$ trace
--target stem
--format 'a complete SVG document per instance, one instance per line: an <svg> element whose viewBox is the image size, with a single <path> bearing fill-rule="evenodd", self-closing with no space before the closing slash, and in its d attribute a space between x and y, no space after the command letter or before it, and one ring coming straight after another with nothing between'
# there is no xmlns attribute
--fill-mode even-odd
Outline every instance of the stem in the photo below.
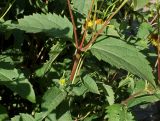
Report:
<svg viewBox="0 0 160 121"><path fill-rule="evenodd" d="M128 1L129 0L124 0L123 3L118 7L120 8L116 8L118 9L105 21L101 29L97 31L99 32L95 33L95 35L93 35L92 39L89 41L85 47L80 50L83 51L87 51L87 50L96 40L99 34L103 32L104 28L108 25L110 21L119 11Z"/></svg>
<svg viewBox="0 0 160 121"><path fill-rule="evenodd" d="M71 73L70 78L70 79L72 82L73 84L74 82L74 80L76 76L77 70L79 70L79 65L81 62L82 57L81 55L82 51L87 51L87 49L91 46L98 36L104 29L109 23L111 19L112 19L114 15L118 13L121 8L128 2L128 0L124 0L124 1L114 13L104 22L104 24L101 29L92 36L92 38L84 48L82 48L86 35L86 29L84 32L80 46L78 46L78 42L76 30L76 27L74 23L74 20L70 5L70 1L68 0L67 0L69 9L72 22L74 30L75 40L76 44L76 48L77 50L75 55L74 62ZM87 19L89 19L91 12L94 2L94 0L92 0L92 4L90 8L90 11L89 11Z"/></svg>
<svg viewBox="0 0 160 121"><path fill-rule="evenodd" d="M14 0L10 3L11 0L9 0L5 8L0 16L0 19L3 19L5 15L6 15L13 5L15 1L16 0Z"/></svg>
<svg viewBox="0 0 160 121"><path fill-rule="evenodd" d="M73 26L74 35L75 39L76 48L78 48L78 42L77 31L75 30L77 30L74 19L73 14L71 9L70 0L67 0L67 2L68 6L71 19Z"/></svg>
<svg viewBox="0 0 160 121"><path fill-rule="evenodd" d="M154 24L155 20L157 19L158 15L156 13L156 16L151 20L152 21L148 23L152 24L150 25Z"/></svg>
<svg viewBox="0 0 160 121"><path fill-rule="evenodd" d="M145 91L138 91L138 92L130 96L125 100L120 103L126 105L127 105L128 102L132 99L144 92Z"/></svg>
<svg viewBox="0 0 160 121"><path fill-rule="evenodd" d="M81 43L79 48L81 49L83 45L87 32L86 29L87 29L87 25L86 23L84 33L82 38ZM89 12L87 18L87 22L90 18L90 15L94 4L94 0L92 0L92 1Z"/></svg>
<svg viewBox="0 0 160 121"><path fill-rule="evenodd" d="M83 56L81 56L77 65L77 67L75 71L74 77L72 81L72 84L74 84L76 76L79 74L81 67L83 63L83 58L84 60Z"/></svg>
<svg viewBox="0 0 160 121"><path fill-rule="evenodd" d="M77 50L75 55L74 62L71 73L70 78L71 81L73 81L75 77L76 71L81 58L81 51Z"/></svg>

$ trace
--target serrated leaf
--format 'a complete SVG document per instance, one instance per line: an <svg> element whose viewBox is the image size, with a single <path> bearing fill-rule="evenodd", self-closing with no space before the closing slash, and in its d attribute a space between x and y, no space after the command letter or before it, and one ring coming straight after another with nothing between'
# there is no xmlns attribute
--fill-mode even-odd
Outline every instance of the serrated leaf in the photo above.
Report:
<svg viewBox="0 0 160 121"><path fill-rule="evenodd" d="M0 85L4 85L21 96L21 97L25 98L34 103L35 103L35 94L31 84L21 71L21 70L16 69L12 63L13 63L11 58L9 57L5 57L5 59L1 59L0 64Z"/></svg>
<svg viewBox="0 0 160 121"><path fill-rule="evenodd" d="M71 22L64 16L65 17L62 17L59 15L49 13L47 14L37 14L39 13L27 16L23 16L25 17L21 19L18 19L18 24L6 24L8 23L4 24L9 26L8 29L18 29L23 30L28 33L36 33L43 32L49 35L49 36L58 37L67 37L72 38L73 30Z"/></svg>
<svg viewBox="0 0 160 121"><path fill-rule="evenodd" d="M126 79L120 81L119 84L118 88L128 85L131 81L130 78L126 78Z"/></svg>
<svg viewBox="0 0 160 121"><path fill-rule="evenodd" d="M146 59L145 56L140 53L137 49L132 46L127 44L121 40L115 38L109 37L108 38L103 36L102 36L98 38L97 43L94 44L91 49L92 54L98 58L100 60L102 60L111 64L112 65L116 66L117 68L121 68L126 70L144 79L149 81L155 88L156 86L154 80L154 75L153 77L151 66L150 68L149 63Z"/></svg>
<svg viewBox="0 0 160 121"><path fill-rule="evenodd" d="M149 23L145 23L145 22L141 24L138 30L137 37L142 39L146 39L150 33L151 29L152 31L152 27Z"/></svg>
<svg viewBox="0 0 160 121"><path fill-rule="evenodd" d="M106 97L108 101L109 105L115 104L114 103L115 99L114 98L114 92L111 86L103 84L103 86L106 92L107 92L107 96Z"/></svg>
<svg viewBox="0 0 160 121"><path fill-rule="evenodd" d="M65 99L67 94L66 93L65 91L61 91L59 88L55 87L51 87L51 89L47 90L44 95L42 99L43 99L43 101L41 105L42 110L40 114L36 116L38 117L35 119L40 120L41 120L45 118L49 113L55 109L56 109L57 106Z"/></svg>
<svg viewBox="0 0 160 121"><path fill-rule="evenodd" d="M90 92L98 94L100 94L98 88L97 84L96 84L95 80L94 80L88 75L86 75L83 79L83 81L84 85L88 88Z"/></svg>
<svg viewBox="0 0 160 121"><path fill-rule="evenodd" d="M133 1L134 3L134 10L136 11L144 7L149 1L150 0L135 0Z"/></svg>
<svg viewBox="0 0 160 121"><path fill-rule="evenodd" d="M65 112L64 115L63 113L59 119L55 118L57 117L56 114L57 113L52 113L48 115L45 119L45 121L72 121L71 115L69 111Z"/></svg>
<svg viewBox="0 0 160 121"><path fill-rule="evenodd" d="M91 2L93 1L90 0L72 0L73 2L74 9L75 7L77 9L79 13L84 14L87 16L88 12L90 7L88 6L91 6Z"/></svg>
<svg viewBox="0 0 160 121"><path fill-rule="evenodd" d="M107 112L106 110L108 121L134 121L134 119L133 115L129 112L127 110L124 106L123 108L123 105L119 104L115 104L107 107Z"/></svg>
<svg viewBox="0 0 160 121"><path fill-rule="evenodd" d="M36 121L31 115L27 114L25 114L21 113L21 114L16 116L12 118L11 117L11 121Z"/></svg>
<svg viewBox="0 0 160 121"><path fill-rule="evenodd" d="M64 44L63 44L59 42L58 42L54 45L53 45L49 53L49 60L45 63L44 63L42 67L36 70L36 76L40 77L45 75L51 68L52 65L54 61L58 56L64 48Z"/></svg>

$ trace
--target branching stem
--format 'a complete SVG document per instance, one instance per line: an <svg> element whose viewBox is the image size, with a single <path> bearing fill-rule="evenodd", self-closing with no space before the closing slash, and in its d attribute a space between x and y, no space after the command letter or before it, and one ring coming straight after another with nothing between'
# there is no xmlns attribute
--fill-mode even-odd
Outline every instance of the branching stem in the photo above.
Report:
<svg viewBox="0 0 160 121"><path fill-rule="evenodd" d="M114 11L108 19L107 18L103 25L101 29L100 29L94 34L93 35L90 41L83 47L84 41L86 37L87 31L87 30L84 31L82 39L79 46L79 43L77 35L76 26L74 20L73 14L71 9L70 0L67 0L67 2L68 6L71 19L73 26L75 41L76 47L76 51L74 57L75 55L74 60L74 62L71 73L70 78L71 81L73 81L72 83L74 82L73 80L75 79L77 70L79 70L81 66L78 65L81 63L82 58L81 54L82 56L82 52L86 52L90 47L96 40L98 36L102 33L105 28L109 23L110 21L119 11L128 1L129 0L124 0L121 5L117 8L115 12ZM94 0L92 0L92 2L87 18L87 20L90 19L90 15L93 7L94 5Z"/></svg>
<svg viewBox="0 0 160 121"><path fill-rule="evenodd" d="M85 47L80 50L82 51L87 51L87 49L89 49L91 45L95 42L100 33L102 33L104 29L109 23L110 21L119 11L128 1L129 0L124 0L123 2L111 16L105 21L101 29L97 31L99 32L95 33L95 36L94 34L92 38Z"/></svg>

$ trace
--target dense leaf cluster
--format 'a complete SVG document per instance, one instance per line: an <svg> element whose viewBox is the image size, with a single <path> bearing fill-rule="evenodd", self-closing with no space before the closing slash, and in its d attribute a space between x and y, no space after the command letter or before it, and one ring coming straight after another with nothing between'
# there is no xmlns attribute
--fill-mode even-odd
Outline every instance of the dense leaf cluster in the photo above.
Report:
<svg viewBox="0 0 160 121"><path fill-rule="evenodd" d="M159 101L160 97L159 87L157 85L157 72L154 66L157 57L156 50L158 47L154 40L155 47L149 42L152 34L156 35L158 28L153 16L157 15L159 20L159 14L154 13L160 8L158 3L147 0L110 0L106 1L98 0L67 0L56 0L5 0L0 2L0 8L3 12L0 12L0 86L1 90L0 95L0 120L4 121L8 120L15 121L94 121L130 121L139 120L133 113L133 108L138 105L145 105Z"/></svg>

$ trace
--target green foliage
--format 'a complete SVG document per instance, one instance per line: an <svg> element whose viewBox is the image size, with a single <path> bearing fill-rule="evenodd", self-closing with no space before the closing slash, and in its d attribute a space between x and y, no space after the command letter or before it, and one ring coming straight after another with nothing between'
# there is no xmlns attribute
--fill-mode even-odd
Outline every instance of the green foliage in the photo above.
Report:
<svg viewBox="0 0 160 121"><path fill-rule="evenodd" d="M0 105L0 120L4 120L8 119L8 116L6 108L4 106Z"/></svg>
<svg viewBox="0 0 160 121"><path fill-rule="evenodd" d="M94 93L99 94L98 86L97 85L95 81L88 75L87 75L83 78L84 84L89 90L89 91Z"/></svg>
<svg viewBox="0 0 160 121"><path fill-rule="evenodd" d="M86 15L87 16L89 8L88 6L92 5L91 4L91 0L83 0L79 1L75 0L72 0L74 8L80 13Z"/></svg>
<svg viewBox="0 0 160 121"><path fill-rule="evenodd" d="M9 120L14 121L107 121L130 121L139 120L133 109L145 104L147 106L160 100L160 93L157 81L160 76L156 67L157 52L157 48L152 46L149 40L156 42L159 27L156 18L160 18L159 14L157 14L159 3L148 0L108 0L66 0L16 0L0 1L0 9L3 9L0 13L0 103L0 121L5 121Z"/></svg>
<svg viewBox="0 0 160 121"><path fill-rule="evenodd" d="M105 90L104 92L106 93L106 97L109 104L110 105L114 104L115 100L114 94L115 94L111 86L103 84L103 86Z"/></svg>
<svg viewBox="0 0 160 121"><path fill-rule="evenodd" d="M25 114L21 113L21 114L12 118L11 117L11 121L36 121L31 115L27 114Z"/></svg>
<svg viewBox="0 0 160 121"><path fill-rule="evenodd" d="M62 17L58 15L49 13L47 14L35 14L28 16L24 16L24 18L18 20L18 24L12 24L8 25L8 29L18 29L23 30L28 33L37 33L42 32L47 33L47 35L54 37L67 37L72 38L72 25L69 20L65 17Z"/></svg>
<svg viewBox="0 0 160 121"><path fill-rule="evenodd" d="M49 71L51 68L53 63L58 56L64 48L64 44L63 44L59 42L58 42L54 45L53 45L49 53L49 60L45 63L44 63L42 67L37 70L36 69L36 74L38 77L42 77L43 76L48 72L49 72Z"/></svg>
<svg viewBox="0 0 160 121"><path fill-rule="evenodd" d="M42 99L42 105L41 103L42 112L39 114L37 114L36 120L42 120L54 109L66 98L66 92L64 91L62 91L56 87L50 87L52 88L48 90L44 95Z"/></svg>
<svg viewBox="0 0 160 121"><path fill-rule="evenodd" d="M13 64L13 61L8 57L2 57L4 56L1 57L0 68L1 66L0 71L0 85L4 85L24 98L25 98L34 103L35 103L35 94L31 84L21 71L15 68Z"/></svg>
<svg viewBox="0 0 160 121"><path fill-rule="evenodd" d="M102 60L111 64L119 68L121 68L133 73L146 80L150 81L150 82L155 88L154 76L153 78L152 70L149 65L145 58L142 54L138 52L138 50L131 46L126 44L126 43L118 39L109 37L105 37L101 36L103 37L98 38L97 43L93 45L93 46L91 49L92 54L96 56L99 60Z"/></svg>
<svg viewBox="0 0 160 121"><path fill-rule="evenodd" d="M142 39L146 39L148 35L149 35L152 30L152 26L150 24L146 23L142 23L139 28L137 35L137 37Z"/></svg>
<svg viewBox="0 0 160 121"><path fill-rule="evenodd" d="M138 0L133 0L134 2L134 9L135 11L140 9L144 7L149 1L150 0L140 0L142 1Z"/></svg>
<svg viewBox="0 0 160 121"><path fill-rule="evenodd" d="M124 105L117 104L113 104L115 105L110 105L112 106L107 107L107 111L106 112L108 113L107 117L109 120L107 121L134 121L134 118L132 114L130 113L132 112L128 112L126 107L122 106Z"/></svg>

